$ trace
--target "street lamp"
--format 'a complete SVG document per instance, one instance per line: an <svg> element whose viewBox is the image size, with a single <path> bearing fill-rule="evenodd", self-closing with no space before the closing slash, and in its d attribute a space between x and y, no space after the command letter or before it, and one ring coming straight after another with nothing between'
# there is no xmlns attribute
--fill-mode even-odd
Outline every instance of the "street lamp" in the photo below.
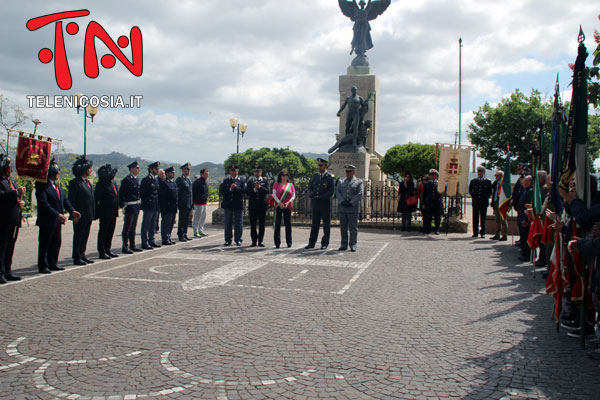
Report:
<svg viewBox="0 0 600 400"><path fill-rule="evenodd" d="M82 106L81 101L83 94L79 93L75 93L72 97L73 97L73 101L77 109L77 113L79 114L80 108L84 108L84 149L83 156L85 159L87 152L86 153L87 139L87 119L89 118L93 124L94 117L98 111L98 107L94 107L90 104L87 105L87 107Z"/></svg>
<svg viewBox="0 0 600 400"><path fill-rule="evenodd" d="M247 130L247 125L245 124L238 123L238 120L235 118L231 118L230 121L230 125L232 129L232 132L236 133L235 132L237 126L237 148L236 153L239 153L239 147L240 131L241 133L242 138Z"/></svg>

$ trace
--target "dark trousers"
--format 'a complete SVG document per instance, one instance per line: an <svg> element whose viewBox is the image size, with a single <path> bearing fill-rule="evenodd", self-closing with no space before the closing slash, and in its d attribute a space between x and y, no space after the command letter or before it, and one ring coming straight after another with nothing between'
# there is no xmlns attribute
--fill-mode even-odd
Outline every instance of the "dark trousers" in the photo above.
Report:
<svg viewBox="0 0 600 400"><path fill-rule="evenodd" d="M124 211L124 221L122 233L123 247L126 248L129 241L130 247L135 247L135 235L139 213L139 206L127 206Z"/></svg>
<svg viewBox="0 0 600 400"><path fill-rule="evenodd" d="M487 206L473 206L472 210L473 230L474 234L476 235L480 233L482 235L486 233L486 228L485 230L487 211Z"/></svg>
<svg viewBox="0 0 600 400"><path fill-rule="evenodd" d="M402 214L402 227L405 228L410 228L411 226L412 216L412 212L408 211L404 211Z"/></svg>
<svg viewBox="0 0 600 400"><path fill-rule="evenodd" d="M439 204L435 204L431 206L427 206L423 211L423 224L425 233L431 233L431 224L433 219L435 226L436 231L440 229L442 208L443 208L441 203Z"/></svg>
<svg viewBox="0 0 600 400"><path fill-rule="evenodd" d="M88 240L92 221L81 221L81 220L73 224L73 241L72 258L75 260L79 260L86 256L85 255Z"/></svg>
<svg viewBox="0 0 600 400"><path fill-rule="evenodd" d="M318 203L312 206L312 219L311 230L309 240L309 245L314 245L317 241L321 221L322 219L323 225L323 234L321 242L322 246L328 246L330 239L331 211L331 207L329 203L323 205Z"/></svg>
<svg viewBox="0 0 600 400"><path fill-rule="evenodd" d="M242 242L243 224L243 210L238 210L224 209L224 234L225 242L231 243L232 238L237 242Z"/></svg>
<svg viewBox="0 0 600 400"><path fill-rule="evenodd" d="M9 226L5 227L0 227L0 276L5 275L11 274L12 260L14 252L15 245L17 240L19 228L15 226Z"/></svg>
<svg viewBox="0 0 600 400"><path fill-rule="evenodd" d="M176 213L169 213L161 212L161 236L163 242L171 242L171 235L174 224L175 223Z"/></svg>
<svg viewBox="0 0 600 400"><path fill-rule="evenodd" d="M266 209L261 208L259 209L249 209L250 229L251 239L253 244L262 243L264 238L265 229ZM258 224L258 230L256 229Z"/></svg>
<svg viewBox="0 0 600 400"><path fill-rule="evenodd" d="M520 244L521 250L521 256L526 257L530 257L531 250L527 242L530 226L530 224L527 225L527 227L523 227L519 221Z"/></svg>
<svg viewBox="0 0 600 400"><path fill-rule="evenodd" d="M38 263L38 268L41 269L57 266L58 258L62 242L61 231L63 226L59 224L58 226L39 226Z"/></svg>
<svg viewBox="0 0 600 400"><path fill-rule="evenodd" d="M111 250L113 237L116 225L117 217L101 217L99 220L99 227L97 244L98 252L102 254L106 253Z"/></svg>
<svg viewBox="0 0 600 400"><path fill-rule="evenodd" d="M274 239L274 243L278 248L281 243L281 233L280 235L281 227L282 218L285 226L286 244L291 247L292 243L292 237L291 214L291 210L287 208L283 209L277 207L275 213Z"/></svg>
<svg viewBox="0 0 600 400"><path fill-rule="evenodd" d="M143 214L141 230L141 242L143 246L147 246L150 243L155 243L155 234L157 230L157 226L158 216L159 212L157 208L153 210L143 210Z"/></svg>
<svg viewBox="0 0 600 400"><path fill-rule="evenodd" d="M188 235L187 234L189 225L189 221L190 213L192 209L191 207L189 208L185 207L187 208L179 208L179 212L178 227L177 232L178 238L181 238Z"/></svg>

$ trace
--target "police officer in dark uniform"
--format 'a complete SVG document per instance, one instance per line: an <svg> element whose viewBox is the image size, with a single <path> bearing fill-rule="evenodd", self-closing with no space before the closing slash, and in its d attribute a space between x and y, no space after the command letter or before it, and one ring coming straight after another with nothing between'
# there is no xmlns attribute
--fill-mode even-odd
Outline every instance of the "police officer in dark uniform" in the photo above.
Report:
<svg viewBox="0 0 600 400"><path fill-rule="evenodd" d="M163 245L173 245L174 243L171 239L171 235L178 209L178 196L177 185L173 180L175 175L173 166L165 169L166 179L159 181L159 189L158 194L161 213L161 236Z"/></svg>
<svg viewBox="0 0 600 400"><path fill-rule="evenodd" d="M77 222L74 221L73 228L73 241L72 256L75 265L84 265L93 263L93 261L88 259L85 254L86 249L92 222L95 218L95 203L93 187L88 178L92 175L92 162L84 157L80 157L74 163L72 169L74 177L69 183L69 187L68 198L74 208L78 210L81 215Z"/></svg>
<svg viewBox="0 0 600 400"><path fill-rule="evenodd" d="M49 165L47 182L35 182L35 192L38 208L36 224L39 228L38 261L38 269L40 273L47 274L53 271L59 271L65 269L57 265L62 241L61 233L62 229L62 225L66 223L67 218L64 214L65 209L69 212L72 217L74 222L78 221L80 214L73 207L64 192L59 182L60 174L60 170L53 158Z"/></svg>
<svg viewBox="0 0 600 400"><path fill-rule="evenodd" d="M243 223L244 195L246 187L246 183L244 179L239 176L239 167L236 165L231 165L229 169L230 176L226 177L220 186L220 194L222 198L222 207L224 210L224 230L225 246L231 245L233 239L239 247L242 243Z"/></svg>
<svg viewBox="0 0 600 400"><path fill-rule="evenodd" d="M423 233L428 234L431 232L431 224L433 219L435 224L435 229L434 233L439 236L440 232L441 217L443 209L442 197L438 190L438 180L439 174L437 170L431 169L429 173L430 180L425 183L423 191Z"/></svg>
<svg viewBox="0 0 600 400"><path fill-rule="evenodd" d="M135 241L137 222L139 214L141 201L140 198L140 186L137 176L141 169L137 160L128 165L130 174L122 179L119 191L119 201L120 205L123 209L124 219L124 223L122 233L122 243L123 241L122 252L125 254L142 251L142 249L135 246Z"/></svg>
<svg viewBox="0 0 600 400"><path fill-rule="evenodd" d="M118 190L114 180L117 170L109 164L107 164L100 167L98 171L98 180L94 192L96 204L96 216L99 220L99 227L97 245L100 259L110 259L119 256L111 251L112 245L112 241L118 216L119 205Z"/></svg>
<svg viewBox="0 0 600 400"><path fill-rule="evenodd" d="M142 249L150 250L156 247L161 247L155 241L155 236L158 219L159 210L158 199L158 178L157 178L160 162L156 161L148 166L148 170L149 174L141 180L140 187L141 209L143 211L143 215L141 231L141 237Z"/></svg>
<svg viewBox="0 0 600 400"><path fill-rule="evenodd" d="M6 281L17 281L22 278L13 275L11 271L13 254L21 223L22 209L25 204L23 197L25 193L25 188L19 186L11 180L11 175L12 171L10 159L2 154L0 154L0 284L8 283Z"/></svg>
<svg viewBox="0 0 600 400"><path fill-rule="evenodd" d="M264 240L266 212L268 207L267 196L269 193L269 185L267 179L262 176L262 169L259 165L255 165L253 170L254 176L247 181L246 193L249 200L248 208L251 226L250 230L252 243L251 247L259 246L264 248L263 239ZM257 223L258 225L258 232L257 229Z"/></svg>
<svg viewBox="0 0 600 400"><path fill-rule="evenodd" d="M314 175L308 187L308 194L311 199L312 215L312 223L309 242L305 248L310 249L314 248L317 241L321 219L323 222L323 236L321 242L321 249L325 249L329 246L330 234L331 206L331 200L334 193L335 181L332 175L327 172L327 159L317 158L318 164L319 172Z"/></svg>
<svg viewBox="0 0 600 400"><path fill-rule="evenodd" d="M487 214L487 210L492 192L492 184L490 180L485 177L485 168L482 166L477 166L477 173L478 177L471 180L469 187L469 193L472 199L473 227L473 233L472 237L477 238L479 233L483 239L485 237L486 230L485 227Z"/></svg>
<svg viewBox="0 0 600 400"><path fill-rule="evenodd" d="M188 237L187 233L189 225L190 214L192 209L192 183L189 177L191 170L191 165L189 162L184 164L180 168L182 171L182 175L176 179L179 214L177 236L178 234L178 240L182 242L193 240Z"/></svg>

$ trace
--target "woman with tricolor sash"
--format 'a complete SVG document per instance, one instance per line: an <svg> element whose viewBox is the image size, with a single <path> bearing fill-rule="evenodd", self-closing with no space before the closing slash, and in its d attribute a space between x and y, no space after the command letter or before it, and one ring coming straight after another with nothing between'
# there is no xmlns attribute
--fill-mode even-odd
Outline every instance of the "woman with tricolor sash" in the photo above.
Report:
<svg viewBox="0 0 600 400"><path fill-rule="evenodd" d="M284 221L286 237L286 241L288 248L292 246L292 238L291 215L293 207L293 201L295 198L295 190L294 185L290 182L288 170L284 169L277 175L277 181L273 184L272 196L275 203L275 216L274 237L274 241L276 248L279 248L281 243L281 237L280 233L282 217Z"/></svg>

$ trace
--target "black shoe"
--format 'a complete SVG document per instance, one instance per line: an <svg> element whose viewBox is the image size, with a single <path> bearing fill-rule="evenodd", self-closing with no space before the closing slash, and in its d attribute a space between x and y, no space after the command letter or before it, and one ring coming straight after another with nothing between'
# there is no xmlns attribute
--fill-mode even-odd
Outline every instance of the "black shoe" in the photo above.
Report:
<svg viewBox="0 0 600 400"><path fill-rule="evenodd" d="M169 241L162 241L162 245L165 246L169 246L174 244L173 242Z"/></svg>
<svg viewBox="0 0 600 400"><path fill-rule="evenodd" d="M135 247L131 247L130 250L134 252L141 252L142 250L141 248Z"/></svg>
<svg viewBox="0 0 600 400"><path fill-rule="evenodd" d="M40 268L42 269L38 269L38 272L42 274L49 274L52 272L47 268Z"/></svg>
<svg viewBox="0 0 600 400"><path fill-rule="evenodd" d="M485 233L483 233L479 236L481 236L481 238L485 238Z"/></svg>
<svg viewBox="0 0 600 400"><path fill-rule="evenodd" d="M109 250L105 253L112 258L117 258L118 256L118 255Z"/></svg>
<svg viewBox="0 0 600 400"><path fill-rule="evenodd" d="M520 256L519 259L519 261L526 262L530 261L530 258L526 256Z"/></svg>
<svg viewBox="0 0 600 400"><path fill-rule="evenodd" d="M63 271L64 269L63 267L55 266L51 266L47 268L51 271ZM83 265L88 265L84 263Z"/></svg>
<svg viewBox="0 0 600 400"><path fill-rule="evenodd" d="M84 256L80 258L82 259L82 260L88 264L92 264L95 262L93 261L88 259L88 258Z"/></svg>
<svg viewBox="0 0 600 400"><path fill-rule="evenodd" d="M224 244L224 246L229 246L233 243L230 241L226 241Z"/></svg>
<svg viewBox="0 0 600 400"><path fill-rule="evenodd" d="M184 235L184 237L187 241L191 241L193 239L191 238L186 235Z"/></svg>
<svg viewBox="0 0 600 400"><path fill-rule="evenodd" d="M243 241L235 241L235 243L237 246L241 246L242 242Z"/></svg>
<svg viewBox="0 0 600 400"><path fill-rule="evenodd" d="M440 230L438 229L434 231L435 236L436 235L440 235Z"/></svg>
<svg viewBox="0 0 600 400"><path fill-rule="evenodd" d="M145 250L152 250L155 248L149 245L142 245L142 249Z"/></svg>
<svg viewBox="0 0 600 400"><path fill-rule="evenodd" d="M178 236L178 241L181 242L186 242L187 240L186 241L185 237L180 236L179 238Z"/></svg>
<svg viewBox="0 0 600 400"><path fill-rule="evenodd" d="M507 236L503 236L499 239L497 240L499 241L507 241Z"/></svg>
<svg viewBox="0 0 600 400"><path fill-rule="evenodd" d="M584 329L584 336L586 336L586 337L595 335L594 328L591 326L587 325ZM567 333L567 336L577 338L581 337L581 329L576 329L578 330L572 330Z"/></svg>
<svg viewBox="0 0 600 400"><path fill-rule="evenodd" d="M320 249L323 250L327 249L328 247L328 245L322 245Z"/></svg>
<svg viewBox="0 0 600 400"><path fill-rule="evenodd" d="M156 243L149 243L150 246L154 248L159 248L162 246Z"/></svg>
<svg viewBox="0 0 600 400"><path fill-rule="evenodd" d="M543 267L547 267L546 262L538 260L538 261L535 262L535 267L541 268Z"/></svg>
<svg viewBox="0 0 600 400"><path fill-rule="evenodd" d="M87 265L87 263L82 259L75 259L74 261L74 265L82 266L83 265ZM50 268L52 270L53 270L51 266ZM57 266L56 268L58 268Z"/></svg>
<svg viewBox="0 0 600 400"><path fill-rule="evenodd" d="M349 248L343 246L341 247L340 248L339 246L338 251L345 251Z"/></svg>
<svg viewBox="0 0 600 400"><path fill-rule="evenodd" d="M6 284L7 282L7 281L1 274L0 276L0 284Z"/></svg>
<svg viewBox="0 0 600 400"><path fill-rule="evenodd" d="M479 234L475 233L470 237L475 238L479 237L478 236L478 235Z"/></svg>
<svg viewBox="0 0 600 400"><path fill-rule="evenodd" d="M498 235L494 235L494 236L489 239L492 240L499 240L500 238L500 236Z"/></svg>
<svg viewBox="0 0 600 400"><path fill-rule="evenodd" d="M251 247L255 247L258 245L255 243L253 243L249 246Z"/></svg>
<svg viewBox="0 0 600 400"><path fill-rule="evenodd" d="M519 240L518 240L513 244L518 247L521 245L521 241Z"/></svg>
<svg viewBox="0 0 600 400"><path fill-rule="evenodd" d="M573 320L569 321L561 321L560 326L565 329L570 330L578 330L580 327L580 323Z"/></svg>
<svg viewBox="0 0 600 400"><path fill-rule="evenodd" d="M313 244L307 244L309 245L305 246L305 249L312 249L316 246Z"/></svg>
<svg viewBox="0 0 600 400"><path fill-rule="evenodd" d="M9 274L4 275L4 277L6 280L7 281L20 281L21 279L21 277L15 276L9 273Z"/></svg>
<svg viewBox="0 0 600 400"><path fill-rule="evenodd" d="M287 243L287 247L290 248L292 247L292 243Z"/></svg>
<svg viewBox="0 0 600 400"><path fill-rule="evenodd" d="M264 247L266 246L262 243L260 243L259 242L258 247Z"/></svg>
<svg viewBox="0 0 600 400"><path fill-rule="evenodd" d="M350 246L351 253L352 252L356 252L357 250L356 246L354 245Z"/></svg>
<svg viewBox="0 0 600 400"><path fill-rule="evenodd" d="M133 254L133 251L129 250L129 249L125 247L123 248L122 249L122 254Z"/></svg>
<svg viewBox="0 0 600 400"><path fill-rule="evenodd" d="M279 246L281 245L277 244L276 243L275 248L279 249L281 247Z"/></svg>
<svg viewBox="0 0 600 400"><path fill-rule="evenodd" d="M101 259L108 260L106 259L111 259L111 258L108 254L104 253L100 253L99 258Z"/></svg>

